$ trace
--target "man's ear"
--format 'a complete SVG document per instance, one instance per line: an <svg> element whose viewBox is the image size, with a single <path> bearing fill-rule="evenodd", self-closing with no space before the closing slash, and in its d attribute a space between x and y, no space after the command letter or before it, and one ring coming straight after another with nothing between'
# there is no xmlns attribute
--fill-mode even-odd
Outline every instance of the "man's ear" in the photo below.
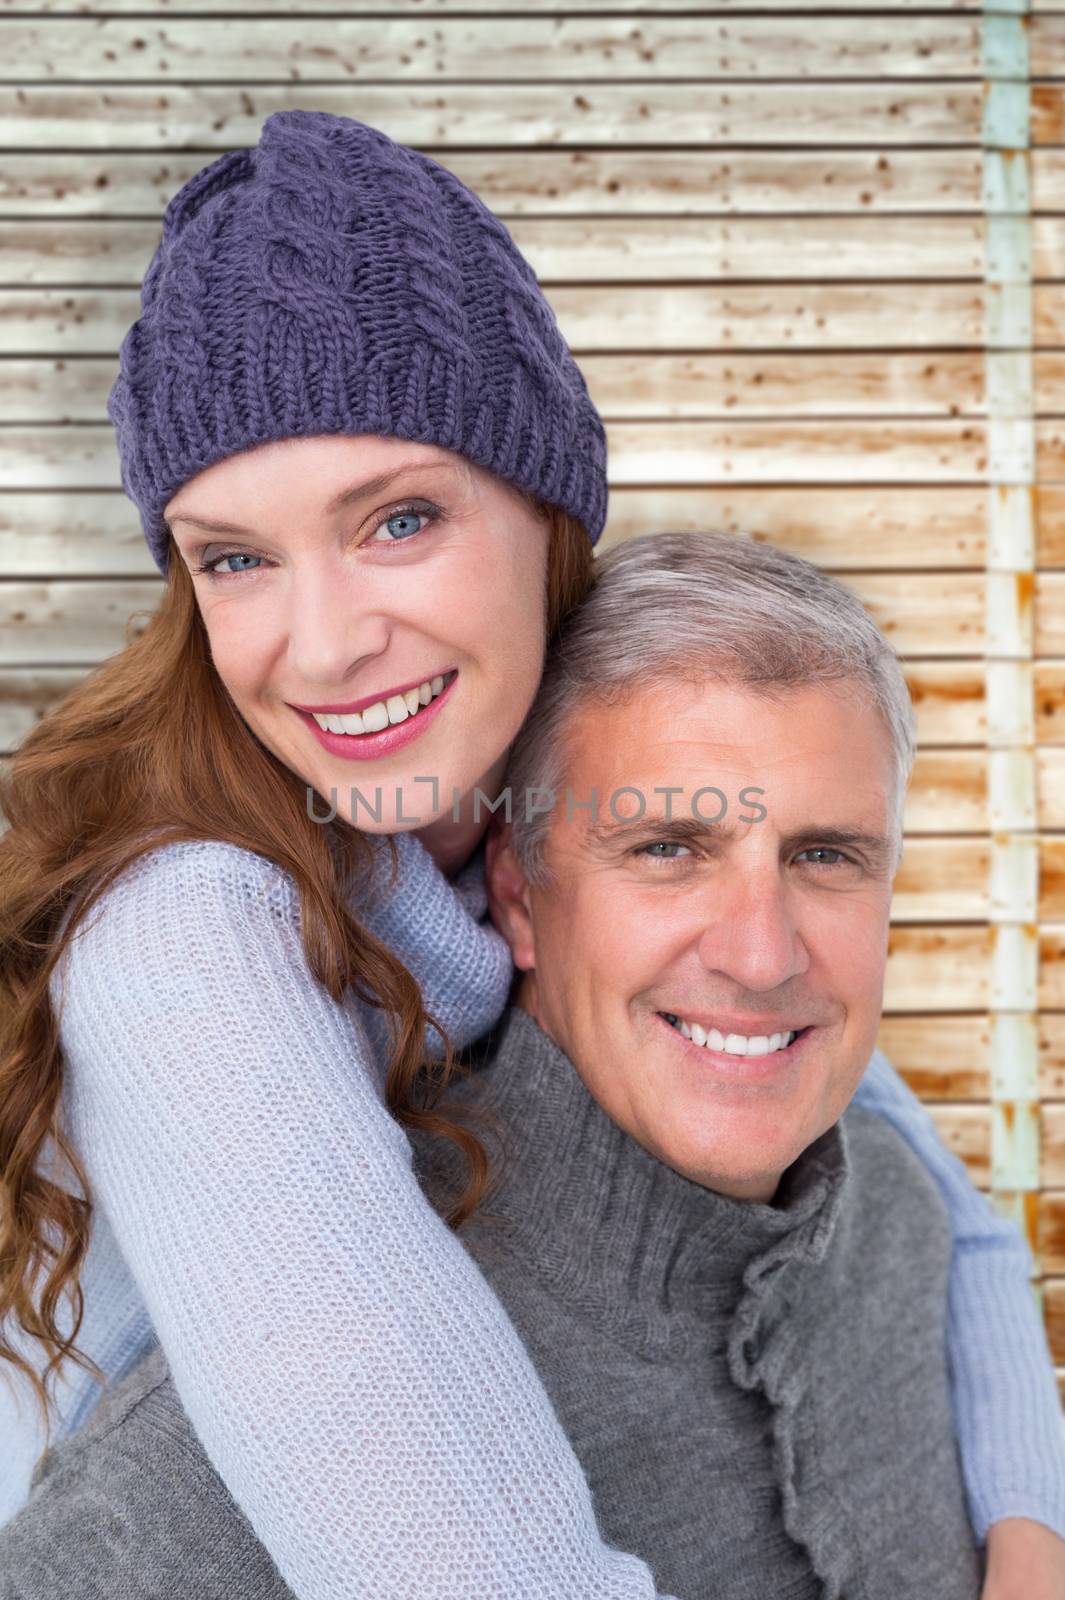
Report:
<svg viewBox="0 0 1065 1600"><path fill-rule="evenodd" d="M535 970L535 946L529 900L529 885L513 851L511 826L493 817L485 842L486 883L489 907L493 922L509 943L515 967L523 971Z"/></svg>

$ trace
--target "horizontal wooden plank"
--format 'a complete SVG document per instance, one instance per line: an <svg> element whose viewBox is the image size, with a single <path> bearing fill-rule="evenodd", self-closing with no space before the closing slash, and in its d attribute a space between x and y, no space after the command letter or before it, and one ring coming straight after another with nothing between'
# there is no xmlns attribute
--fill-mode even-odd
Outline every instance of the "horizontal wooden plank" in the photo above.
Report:
<svg viewBox="0 0 1065 1600"><path fill-rule="evenodd" d="M1041 838L1039 846L1040 874L1039 878L1038 915L1041 922L1065 922L1065 838L1053 836Z"/></svg>
<svg viewBox="0 0 1065 1600"><path fill-rule="evenodd" d="M993 953L1000 931L985 925L930 926L922 927L898 926L891 928L885 990L885 1012L969 1012L986 1010L990 999ZM1054 997L1065 986L1053 949L1042 976L1039 1005L1054 1007Z"/></svg>
<svg viewBox="0 0 1065 1600"><path fill-rule="evenodd" d="M1065 1016L1060 1013L1044 1013L1039 1019L1039 1093L1043 1100L1065 1100Z"/></svg>
<svg viewBox="0 0 1065 1600"><path fill-rule="evenodd" d="M1043 348L1062 345L1065 341L1065 284L1037 284L1033 286L1032 298L1034 343Z"/></svg>
<svg viewBox="0 0 1065 1600"><path fill-rule="evenodd" d="M384 129L398 142L429 149L529 146L589 146L852 145L866 142L873 127L879 144L930 146L980 144L983 96L980 82L836 82L829 96L819 84L750 81L740 84L590 80L561 84L544 82L360 85L355 108L348 85L247 83L238 90L202 82L157 85L108 83L105 89L68 84L0 86L0 144L10 149L107 148L220 151L256 145L264 118L280 110L303 109L351 116ZM1033 86L1033 141L1057 144L1065 103L1059 86Z"/></svg>
<svg viewBox="0 0 1065 1600"><path fill-rule="evenodd" d="M836 487L768 486L612 487L607 526L599 545L603 550L622 540L658 529L716 528L776 543L831 570L859 571L864 568L948 569L981 567L986 557L987 490L983 488L868 486L857 484ZM3 548L4 498L0 495L0 552ZM0 572L9 571L0 555Z"/></svg>
<svg viewBox="0 0 1065 1600"><path fill-rule="evenodd" d="M1060 212L1062 208L1062 195L1065 182L1065 150L1057 149L1037 150L1030 153L1029 164L1031 192L1031 206L1033 212Z"/></svg>
<svg viewBox="0 0 1065 1600"><path fill-rule="evenodd" d="M0 669L0 751L10 753L42 718L58 704L71 689L86 676L83 668L57 668L53 669Z"/></svg>
<svg viewBox="0 0 1065 1600"><path fill-rule="evenodd" d="M94 663L115 652L143 626L143 621L157 605L163 582L157 575L156 579L105 580L100 582L13 583L0 585L0 666L48 664L53 665L82 665Z"/></svg>
<svg viewBox="0 0 1065 1600"><path fill-rule="evenodd" d="M1044 82L1032 81L1030 93L1030 137L1033 145L1056 145L1065 143L1065 86L1058 82Z"/></svg>
<svg viewBox="0 0 1065 1600"><path fill-rule="evenodd" d="M515 150L437 153L437 158L500 216L587 214L734 215L762 213L981 212L982 153L977 149L901 151L874 148L860 151L669 150ZM6 155L0 179L0 217L160 217L170 196L204 165L204 156L169 152L16 152ZM1059 209L1063 156L1051 150L1032 157L1033 200L1037 209ZM875 145L875 128L869 128L864 142Z"/></svg>
<svg viewBox="0 0 1065 1600"><path fill-rule="evenodd" d="M437 158L503 218L576 214L696 216L795 213L982 212L982 153L979 149L899 150L892 149L771 151L732 149L623 150L507 149L495 151L433 152ZM6 156L0 179L0 218L97 217L160 219L168 199L204 165L204 153L100 151L16 151ZM1065 168L1065 150L1035 150L1030 157L1032 211L1060 212ZM866 127L865 143L876 146L876 124Z"/></svg>
<svg viewBox="0 0 1065 1600"><path fill-rule="evenodd" d="M1064 76L1063 67L1065 60L1065 15L1032 14L1029 24L1029 72L1033 79L1060 79ZM1049 4L1042 10L1049 12L1062 9L1055 4Z"/></svg>
<svg viewBox="0 0 1065 1600"><path fill-rule="evenodd" d="M1041 1160L1040 1183L1043 1188L1053 1188L1065 1185L1065 1104L1050 1102L1042 1106L1040 1112L1041 1138Z"/></svg>
<svg viewBox="0 0 1065 1600"><path fill-rule="evenodd" d="M921 285L876 283L866 285L803 283L752 285L556 285L545 288L566 339L576 352L738 350L742 352L869 349L969 349L983 345L987 323L984 285L928 282ZM0 291L0 355L113 356L140 309L135 289L12 288ZM1041 346L1065 345L1065 285L1040 285L1033 296Z"/></svg>
<svg viewBox="0 0 1065 1600"><path fill-rule="evenodd" d="M806 277L829 280L902 279L981 280L984 272L983 220L976 216L741 217L711 228L701 219L517 218L508 229L544 284L569 282L636 283L694 281L788 281ZM0 223L0 285L7 287L138 285L159 241L159 227L148 223L83 219ZM1036 279L1065 276L1065 216L1043 216L1032 219L1032 261Z"/></svg>
<svg viewBox="0 0 1065 1600"><path fill-rule="evenodd" d="M617 484L734 482L849 483L957 483L986 481L988 456L985 424L979 421L868 422L828 422L749 421L732 424L712 422L616 423L609 427L612 481ZM14 447L24 436L16 431L11 441Z"/></svg>
<svg viewBox="0 0 1065 1600"><path fill-rule="evenodd" d="M1035 752L1038 815L1040 824L1045 829L1065 829L1065 749L1058 746L1038 746Z"/></svg>
<svg viewBox="0 0 1065 1600"><path fill-rule="evenodd" d="M1038 932L1038 950L1039 980L1037 990L1037 1004L1039 1009L1060 1011L1065 1010L1065 928L1044 928Z"/></svg>
<svg viewBox="0 0 1065 1600"><path fill-rule="evenodd" d="M1065 1274L1065 1190L1052 1190L1041 1193L1036 1204L1037 1222L1035 1245L1043 1272Z"/></svg>
<svg viewBox="0 0 1065 1600"><path fill-rule="evenodd" d="M981 483L987 475L986 427L982 421L789 422L753 420L733 423L677 421L610 424L608 428L612 483L618 486L658 484L761 483L827 484L878 483ZM113 431L107 426L74 424L61 427L6 428L0 431L0 489L114 488L120 483ZM1049 457L1052 441L1048 433L1044 444Z"/></svg>
<svg viewBox="0 0 1065 1600"><path fill-rule="evenodd" d="M1044 572L1039 574L1036 585L1035 628L1035 645L1037 654L1045 656L1065 655L1065 573Z"/></svg>
<svg viewBox="0 0 1065 1600"><path fill-rule="evenodd" d="M921 746L945 746L983 743L987 736L986 669L982 661L924 661L908 661L905 665L905 674L916 717L918 741Z"/></svg>
<svg viewBox="0 0 1065 1600"><path fill-rule="evenodd" d="M989 883L991 848L987 838L957 839L917 839L905 840L903 856L894 885L891 919L897 923L947 921L986 921L990 911Z"/></svg>
<svg viewBox="0 0 1065 1600"><path fill-rule="evenodd" d="M0 584L0 616L7 630L3 660L8 664L32 664L38 661L88 662L97 659L97 648L89 648L90 641L98 641L99 612L116 618L127 599L136 607L146 603L135 580L110 579L93 582L60 579L45 583L12 581ZM984 580L981 574L863 574L852 575L848 581L899 651L917 656L971 655L981 650L983 638ZM59 625L66 654L53 655L56 643L51 626L37 632L44 618Z"/></svg>
<svg viewBox="0 0 1065 1600"><path fill-rule="evenodd" d="M1037 559L1040 567L1065 567L1065 485L1040 484L1035 488L1034 493L1037 546Z"/></svg>
<svg viewBox="0 0 1065 1600"><path fill-rule="evenodd" d="M968 1016L883 1016L877 1043L910 1087L923 1098L933 1100L974 1100L986 1098L990 1091L990 1019L985 1013Z"/></svg>
<svg viewBox="0 0 1065 1600"><path fill-rule="evenodd" d="M16 13L3 28L7 74L21 82L225 81L229 82L337 80L355 85L363 80L533 82L623 78L647 80L844 79L896 78L941 79L982 77L980 18L962 14L924 14L919 30L905 13L863 15L860 29L846 16L820 15L795 22L762 16L547 17L528 13L519 17L493 16L491 23L463 16L432 18L324 16L122 18L65 16L60 27ZM1054 76L1058 70L1056 18L1034 17L1030 31L1031 71L1036 76Z"/></svg>
<svg viewBox="0 0 1065 1600"><path fill-rule="evenodd" d="M1033 356L1032 369L1034 407L1037 417L1065 413L1065 353L1053 351L1036 351Z"/></svg>
<svg viewBox="0 0 1065 1600"><path fill-rule="evenodd" d="M906 800L904 821L907 832L922 834L985 833L989 829L987 758L985 751L940 749L918 751ZM1041 815L1042 824L1049 828L1057 825ZM915 1005L900 1008L918 1010L928 1009ZM950 1009L974 1009L975 1004Z"/></svg>
<svg viewBox="0 0 1065 1600"><path fill-rule="evenodd" d="M593 399L605 419L648 418L751 417L980 416L986 414L985 362L982 354L876 353L797 354L585 355L580 362ZM0 423L107 422L106 400L115 377L117 357L72 359L63 357L0 360ZM1051 401L1065 377L1065 355L1042 355L1037 370L1046 398Z"/></svg>
<svg viewBox="0 0 1065 1600"><path fill-rule="evenodd" d="M1037 565L1041 568L1065 568L1065 483L1042 483L1033 488L1036 537Z"/></svg>
<svg viewBox="0 0 1065 1600"><path fill-rule="evenodd" d="M79 12L85 15L138 13L162 19L173 13L210 15L219 8L209 0L155 0L149 7L144 0L79 0ZM529 0L408 0L404 10L437 20L452 13L498 15L527 12ZM697 12L706 16L751 9L750 0L672 0L669 9L674 13ZM289 16L295 10L291 0L226 0L227 13ZM315 0L314 13L325 15L338 14L381 13L380 0ZM580 0L579 9L585 13L647 11L647 0ZM762 11L821 9L824 0L759 0ZM33 10L44 18L68 11L70 0L39 0ZM936 0L935 10L971 11L980 9L981 0ZM575 0L545 0L537 7L541 14L565 13L577 9ZM0 0L0 15L24 13L27 8L24 0ZM929 10L929 0L892 0L892 9ZM850 9L884 8L884 0L850 0ZM1065 0L1040 0L1040 10L1058 10Z"/></svg>
<svg viewBox="0 0 1065 1600"><path fill-rule="evenodd" d="M1042 744L1055 743L1065 743L1065 662L1053 661L1041 661L1034 665L1035 731L1037 742Z"/></svg>
<svg viewBox="0 0 1065 1600"><path fill-rule="evenodd" d="M610 496L608 526L597 547L601 552L622 539L657 530L715 528L778 543L831 570L976 568L985 559L986 491L982 488L919 488L874 487L784 488L768 487L694 487L614 488ZM137 512L120 491L74 489L0 493L0 577L150 574L155 570L142 537ZM938 737L933 742L972 742ZM945 688L944 694L969 694Z"/></svg>
<svg viewBox="0 0 1065 1600"><path fill-rule="evenodd" d="M1039 479L1060 481L1065 480L1065 416L1055 420L1040 420L1035 424L1036 468Z"/></svg>
<svg viewBox="0 0 1065 1600"><path fill-rule="evenodd" d="M982 280L984 272L984 225L980 216L740 217L716 228L693 218L515 218L508 226L512 236L544 283L604 282L783 281L806 277L830 280L897 279ZM139 284L159 240L160 228L150 223L71 218L63 221L0 222L0 286ZM1038 217L1032 222L1034 276L1059 277L1065 273L1065 217Z"/></svg>

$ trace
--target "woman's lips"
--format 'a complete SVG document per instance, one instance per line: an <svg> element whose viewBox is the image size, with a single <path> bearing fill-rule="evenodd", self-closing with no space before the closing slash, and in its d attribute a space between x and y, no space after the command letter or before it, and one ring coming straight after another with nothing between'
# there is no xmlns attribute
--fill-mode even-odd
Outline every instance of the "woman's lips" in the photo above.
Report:
<svg viewBox="0 0 1065 1600"><path fill-rule="evenodd" d="M322 729L312 714L293 708L297 716L307 725L318 741L329 753L346 760L359 761L373 760L388 756L410 744L419 737L434 720L452 693L458 680L457 672L451 682L428 704L402 722L388 727L376 733L353 734L338 734Z"/></svg>

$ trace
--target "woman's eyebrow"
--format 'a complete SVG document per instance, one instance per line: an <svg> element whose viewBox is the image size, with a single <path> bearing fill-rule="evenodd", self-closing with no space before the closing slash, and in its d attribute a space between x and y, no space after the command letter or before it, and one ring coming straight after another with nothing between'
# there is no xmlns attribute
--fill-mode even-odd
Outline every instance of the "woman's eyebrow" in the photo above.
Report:
<svg viewBox="0 0 1065 1600"><path fill-rule="evenodd" d="M325 515L331 516L357 500L380 493L406 473L417 471L422 474L446 472L454 475L457 469L450 462L428 463L409 461L390 471L349 487L336 495L325 507ZM254 531L232 523L207 520L183 511L168 519L168 527L182 521L206 531L237 536L254 537Z"/></svg>

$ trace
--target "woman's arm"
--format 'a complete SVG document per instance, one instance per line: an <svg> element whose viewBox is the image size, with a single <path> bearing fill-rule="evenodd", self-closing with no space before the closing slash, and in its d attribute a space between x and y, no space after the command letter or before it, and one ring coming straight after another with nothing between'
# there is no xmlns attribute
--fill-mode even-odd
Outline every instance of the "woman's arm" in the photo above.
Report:
<svg viewBox="0 0 1065 1600"><path fill-rule="evenodd" d="M106 1212L144 1299L191 1423L224 1482L300 1600L537 1596L537 1600L655 1595L648 1567L601 1542L584 1477L519 1338L473 1260L428 1204L414 1176L407 1137L382 1106L354 1006L336 1006L308 974L298 934L298 897L284 874L261 858L218 842L160 848L122 876L70 946L62 968L67 1117L99 1206Z"/></svg>
<svg viewBox="0 0 1065 1600"><path fill-rule="evenodd" d="M439 1021L458 1050L482 1036L498 1021L506 1005L514 971L508 944L486 917L487 901L483 862L476 856L454 882L447 879L420 841L411 833L392 835L398 857L398 875L394 889L389 889L392 866L379 838L372 840L379 850L378 870L371 895L351 895L351 906L363 925L399 957L418 983L426 1009ZM384 1059L387 1035L382 1014L366 1006L359 1012L377 1056ZM430 1054L440 1054L439 1033L429 1027L425 1044Z"/></svg>
<svg viewBox="0 0 1065 1600"><path fill-rule="evenodd" d="M948 1207L954 1238L948 1305L948 1342L956 1426L974 1530L983 1541L991 1524L1010 1517L1030 1518L1065 1538L1065 1424L1042 1324L1029 1280L1032 1262L1026 1243L1016 1226L994 1214L986 1198L973 1187L963 1163L942 1145L931 1116L878 1050L872 1057L855 1100L888 1119L935 1177Z"/></svg>

